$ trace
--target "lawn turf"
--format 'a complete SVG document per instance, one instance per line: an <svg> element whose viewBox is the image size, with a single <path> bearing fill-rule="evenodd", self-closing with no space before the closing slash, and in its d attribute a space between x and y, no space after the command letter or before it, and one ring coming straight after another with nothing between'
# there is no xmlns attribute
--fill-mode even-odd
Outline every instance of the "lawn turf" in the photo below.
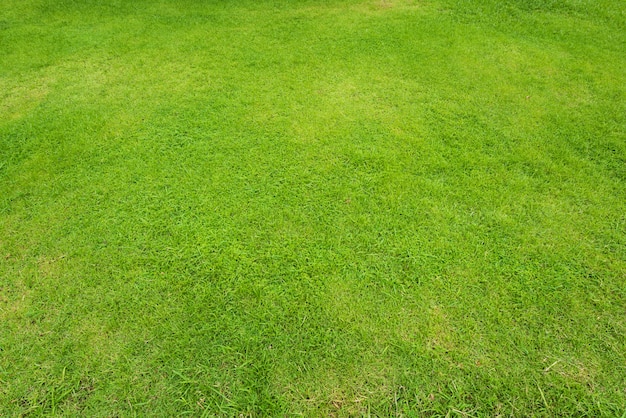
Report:
<svg viewBox="0 0 626 418"><path fill-rule="evenodd" d="M431 416L622 416L626 411L626 4L620 0L345 0L175 1L5 0L0 3L0 415L165 416L182 415Z"/></svg>

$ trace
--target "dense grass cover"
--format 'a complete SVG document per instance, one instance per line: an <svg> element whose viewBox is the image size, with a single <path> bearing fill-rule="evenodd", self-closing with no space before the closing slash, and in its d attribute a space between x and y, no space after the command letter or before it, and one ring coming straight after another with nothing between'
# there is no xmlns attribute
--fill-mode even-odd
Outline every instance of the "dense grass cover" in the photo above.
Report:
<svg viewBox="0 0 626 418"><path fill-rule="evenodd" d="M293 0L227 1L3 0L0 4L0 414L113 416L152 415L303 415L622 416L626 410L626 4L621 0Z"/></svg>

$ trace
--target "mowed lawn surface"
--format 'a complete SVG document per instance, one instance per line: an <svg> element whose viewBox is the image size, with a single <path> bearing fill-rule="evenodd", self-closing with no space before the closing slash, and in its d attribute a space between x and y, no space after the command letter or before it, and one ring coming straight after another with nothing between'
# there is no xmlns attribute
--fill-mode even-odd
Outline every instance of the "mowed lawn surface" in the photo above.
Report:
<svg viewBox="0 0 626 418"><path fill-rule="evenodd" d="M482 0L175 1L5 0L0 3L0 415L167 416L179 415L308 416L511 416L622 416L626 411L626 4L620 0Z"/></svg>

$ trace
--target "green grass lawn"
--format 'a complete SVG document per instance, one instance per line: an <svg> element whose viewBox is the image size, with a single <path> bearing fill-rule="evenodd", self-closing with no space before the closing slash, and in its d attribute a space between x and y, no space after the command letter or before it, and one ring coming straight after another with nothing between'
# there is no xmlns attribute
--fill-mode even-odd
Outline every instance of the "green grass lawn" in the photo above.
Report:
<svg viewBox="0 0 626 418"><path fill-rule="evenodd" d="M132 0L4 0L0 2L0 415L191 416L624 416L626 412L626 3L622 0Z"/></svg>

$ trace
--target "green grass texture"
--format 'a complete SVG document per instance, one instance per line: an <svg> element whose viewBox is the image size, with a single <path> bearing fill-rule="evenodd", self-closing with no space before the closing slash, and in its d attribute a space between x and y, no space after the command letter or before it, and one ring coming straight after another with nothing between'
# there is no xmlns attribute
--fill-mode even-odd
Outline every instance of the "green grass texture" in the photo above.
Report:
<svg viewBox="0 0 626 418"><path fill-rule="evenodd" d="M313 416L484 417L531 416L622 417L626 412L626 2L619 0L4 0L0 2L0 416Z"/></svg>

